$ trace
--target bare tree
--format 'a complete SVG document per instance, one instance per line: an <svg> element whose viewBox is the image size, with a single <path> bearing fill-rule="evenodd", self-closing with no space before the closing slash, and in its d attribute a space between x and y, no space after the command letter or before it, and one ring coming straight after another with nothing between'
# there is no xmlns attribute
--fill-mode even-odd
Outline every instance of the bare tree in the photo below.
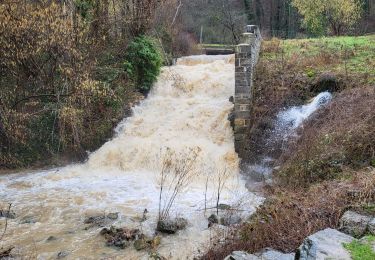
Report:
<svg viewBox="0 0 375 260"><path fill-rule="evenodd" d="M200 150L200 148L190 148L186 151L182 152L177 152L173 151L168 147L163 156L162 165L160 173L160 178L159 183L160 187L159 196L159 206L158 219L159 221L164 220L168 218L172 207L178 194L184 190L188 185L196 173L195 166Z"/></svg>
<svg viewBox="0 0 375 260"><path fill-rule="evenodd" d="M215 13L211 15L223 26L225 30L229 31L231 38L231 42L234 44L240 44L240 37L243 31L243 28L246 23L246 17L245 12L236 6L236 1L230 0L220 0L215 4L216 8Z"/></svg>

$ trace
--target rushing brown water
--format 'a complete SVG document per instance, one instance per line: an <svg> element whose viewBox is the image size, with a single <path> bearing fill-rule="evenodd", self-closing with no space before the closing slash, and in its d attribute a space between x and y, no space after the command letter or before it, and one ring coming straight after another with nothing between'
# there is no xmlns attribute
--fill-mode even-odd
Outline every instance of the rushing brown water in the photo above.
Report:
<svg viewBox="0 0 375 260"><path fill-rule="evenodd" d="M134 109L134 115L126 119L118 126L116 136L91 155L86 163L52 170L5 175L0 177L0 206L4 208L8 202L13 204L12 208L18 217L9 220L6 234L0 246L15 246L14 255L19 258L56 259L58 253L63 251L69 254L63 259L148 259L148 253L144 251L137 252L132 246L122 250L106 246L103 237L99 235L100 227L87 228L84 222L85 217L102 213L119 212L119 218L108 224L120 227L139 228L146 234L152 235L155 229L158 209L160 162L160 151L166 147L180 153L189 148L200 148L199 158L196 163L197 175L177 198L172 211L173 215L185 217L189 222L188 228L173 235L163 236L157 252L168 259L190 259L209 244L210 239L220 228L207 229L207 212L205 217L203 209L206 180L208 176L207 198L209 207L213 207L215 203L218 170L224 168L230 173L221 196L221 203L241 205L241 214L249 215L260 202L262 198L257 197L246 190L238 169L239 160L234 150L232 130L226 117L234 105L227 100L234 92L234 56L194 56L179 59L176 66L164 68L149 97ZM149 210L147 221L140 222L144 209ZM5 224L2 217L0 229Z"/></svg>

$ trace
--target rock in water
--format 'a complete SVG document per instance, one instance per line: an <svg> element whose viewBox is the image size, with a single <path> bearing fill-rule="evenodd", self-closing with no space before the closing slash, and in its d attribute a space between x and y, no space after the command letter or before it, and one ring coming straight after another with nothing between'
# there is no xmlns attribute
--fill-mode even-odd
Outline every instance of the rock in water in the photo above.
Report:
<svg viewBox="0 0 375 260"><path fill-rule="evenodd" d="M182 218L175 218L177 219L173 219L159 220L157 224L157 231L159 231L163 233L172 234L176 233L178 230L182 230L185 229L188 223L186 219Z"/></svg>
<svg viewBox="0 0 375 260"><path fill-rule="evenodd" d="M219 221L218 217L214 214L211 214L209 218L208 219L209 223L212 223L217 224Z"/></svg>
<svg viewBox="0 0 375 260"><path fill-rule="evenodd" d="M345 233L358 238L364 235L367 230L368 225L371 220L371 218L357 213L352 211L346 211L340 220L340 231L344 232Z"/></svg>
<svg viewBox="0 0 375 260"><path fill-rule="evenodd" d="M69 254L69 252L65 251L60 251L57 255L57 259L61 259L67 257Z"/></svg>
<svg viewBox="0 0 375 260"><path fill-rule="evenodd" d="M15 219L16 217L16 215L13 211L9 210L0 210L0 218L2 217L10 219Z"/></svg>
<svg viewBox="0 0 375 260"><path fill-rule="evenodd" d="M85 217L84 223L87 224L92 224L96 225L101 226L104 224L105 220L105 215L100 215L96 216L90 216L86 218Z"/></svg>
<svg viewBox="0 0 375 260"><path fill-rule="evenodd" d="M104 228L100 231L100 234L105 237L107 246L113 246L118 247L122 249L126 248L129 245L130 241L143 238L145 236L137 229L117 228L113 226L112 225L110 229Z"/></svg>
<svg viewBox="0 0 375 260"><path fill-rule="evenodd" d="M114 220L118 219L118 214L120 213L117 212L115 213L109 213L106 217L112 220Z"/></svg>
<svg viewBox="0 0 375 260"><path fill-rule="evenodd" d="M49 242L57 240L58 239L54 236L49 236L46 240L46 242Z"/></svg>
<svg viewBox="0 0 375 260"><path fill-rule="evenodd" d="M0 248L0 259L12 259L11 256L12 258L11 252L14 248L13 246L11 247L9 247L5 249L4 248Z"/></svg>
<svg viewBox="0 0 375 260"><path fill-rule="evenodd" d="M110 213L107 215L98 215L86 217L84 221L85 224L90 224L84 229L88 229L95 226L102 227L114 222L114 220L118 219L118 213Z"/></svg>
<svg viewBox="0 0 375 260"><path fill-rule="evenodd" d="M151 244L147 243L146 239L137 239L139 240L135 240L134 244L134 248L138 251L145 249L151 246L149 245Z"/></svg>
<svg viewBox="0 0 375 260"><path fill-rule="evenodd" d="M349 243L355 239L353 237L343 233L331 228L327 228L307 237L303 242L303 243L297 250L296 259L305 260L313 260L336 259L344 260L347 259L351 259L349 252L343 247L343 243Z"/></svg>
<svg viewBox="0 0 375 260"><path fill-rule="evenodd" d="M35 216L26 216L22 218L19 223L22 224L33 224L39 221L37 219Z"/></svg>

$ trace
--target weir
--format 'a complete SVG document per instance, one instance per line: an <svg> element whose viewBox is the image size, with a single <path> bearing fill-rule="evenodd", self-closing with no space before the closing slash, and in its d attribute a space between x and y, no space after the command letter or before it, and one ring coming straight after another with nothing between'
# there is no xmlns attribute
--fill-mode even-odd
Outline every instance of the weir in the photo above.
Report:
<svg viewBox="0 0 375 260"><path fill-rule="evenodd" d="M234 126L235 150L241 158L245 154L248 134L251 124L251 114L253 94L253 76L256 65L258 61L261 44L261 36L259 28L255 25L246 25L246 31L243 35L243 42L235 47L235 85L234 108Z"/></svg>
<svg viewBox="0 0 375 260"><path fill-rule="evenodd" d="M124 259L148 259L147 250L138 251L131 245L122 250L106 246L104 238L99 235L101 226L88 226L84 221L89 217L112 213L119 217L111 222L106 223L106 227L142 228L142 233L150 237L155 233L159 201L166 201L166 197L160 199L160 174L162 166L163 151L169 149L175 152L177 161L184 160L190 148L200 153L194 164L194 176L177 197L170 213L171 217L185 217L188 222L188 227L174 235L162 237L161 244L157 250L161 256L173 256L168 259L193 259L199 248L208 244L211 238L222 231L221 227L208 227L207 217L216 212L218 184L225 179L225 184L220 193L220 203L234 206L238 211L219 211L220 218L233 213L244 220L264 200L246 189L244 180L239 172L239 159L235 152L233 131L227 118L234 105L227 98L234 95L235 83L234 55L222 55L216 56L198 55L178 59L175 66L164 67L149 96L133 109L133 115L123 120L116 129L116 135L99 149L91 154L85 163L45 171L29 172L0 176L0 208L4 208L10 202L17 218L8 220L8 228L4 246L15 246L19 252L19 258L31 251L40 259L56 259L59 252L69 252L67 259L96 259L101 258ZM142 220L146 208L148 213L146 220ZM170 189L166 188L164 194L170 194Z"/></svg>
<svg viewBox="0 0 375 260"><path fill-rule="evenodd" d="M141 228L143 233L150 237L154 236L159 207L173 191L173 186L164 188L164 198L160 194L163 154L169 150L174 152L177 161L182 161L192 149L199 154L192 167L193 176L178 196L170 213L170 217L185 217L189 223L187 228L172 236L163 236L158 251L159 255L174 256L170 259L192 259L203 245L207 245L212 237L223 231L221 227L208 228L207 216L216 212L214 207L221 203L235 207L239 211L221 210L219 217L231 217L233 213L239 219L248 217L264 200L246 189L246 180L239 173L239 159L235 150L241 155L241 146L250 123L252 78L260 47L260 35L257 26L247 26L247 31L244 35L245 43L236 46L236 54L211 56L202 55L179 58L174 66L164 67L148 97L133 109L133 115L125 119L118 125L115 136L96 151L90 154L86 163L69 165L62 168L0 176L0 209L11 203L16 217L8 221L7 238L3 245L17 247L19 259L31 251L38 259L55 259L60 252L68 252L70 259L123 258L124 254L129 259L147 259L148 251L136 251L132 245L120 250L106 246L104 238L99 235L102 226L88 226L85 219L109 214L116 217L104 225L108 228L112 225L116 227ZM234 135L227 117L234 107L227 97L235 95L235 130ZM148 218L142 218L145 211Z"/></svg>

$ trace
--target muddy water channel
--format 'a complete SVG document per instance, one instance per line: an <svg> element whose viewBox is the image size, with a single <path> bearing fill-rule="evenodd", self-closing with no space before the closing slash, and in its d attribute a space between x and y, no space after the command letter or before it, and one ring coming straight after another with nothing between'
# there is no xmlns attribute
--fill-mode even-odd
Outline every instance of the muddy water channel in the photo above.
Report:
<svg viewBox="0 0 375 260"><path fill-rule="evenodd" d="M188 149L199 149L199 154L194 166L196 174L178 195L170 212L171 216L179 216L188 219L188 227L172 235L162 235L160 244L156 250L158 254L168 259L192 259L200 249L205 248L212 237L223 228L218 226L208 228L207 218L212 212L204 212L204 207L215 208L218 174L224 168L228 173L219 203L234 205L240 210L238 214L249 215L263 200L246 190L244 181L239 173L239 160L234 150L233 133L227 118L233 104L227 100L234 92L234 56L209 57L205 56L180 58L175 66L163 68L162 73L148 98L135 108L133 116L124 120L116 129L116 135L98 150L90 155L88 161L82 164L44 171L0 175L0 205L4 210L10 202L16 218L9 219L6 233L0 247L14 246L13 254L16 258L51 259L61 258L68 259L149 259L148 250L136 251L132 245L122 249L106 246L106 241L99 233L104 226L109 227L113 225L117 227L137 228L150 237L154 235L158 215L161 163L162 151L167 148L181 155ZM87 217L102 215L110 215L99 225L87 223ZM0 218L0 229L4 228L5 218ZM144 212L147 208L146 218Z"/></svg>

